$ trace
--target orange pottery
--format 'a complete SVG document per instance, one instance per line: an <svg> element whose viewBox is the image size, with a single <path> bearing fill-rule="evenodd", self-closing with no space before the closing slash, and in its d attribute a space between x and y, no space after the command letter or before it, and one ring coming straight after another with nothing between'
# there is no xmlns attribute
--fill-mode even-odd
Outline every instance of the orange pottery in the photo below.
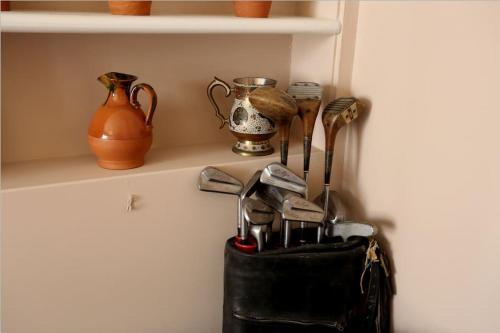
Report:
<svg viewBox="0 0 500 333"><path fill-rule="evenodd" d="M233 1L233 4L235 15L239 17L262 18L268 18L269 14L272 3L272 1Z"/></svg>
<svg viewBox="0 0 500 333"><path fill-rule="evenodd" d="M144 164L144 157L151 147L152 141L152 120L157 102L156 93L150 85L143 83L135 85L131 89L132 84L138 77L121 73L112 72L102 75L97 79L108 88L108 96L103 105L98 108L91 121L88 131L88 141L91 149L96 156L98 165L107 169L129 169L139 167ZM137 100L139 90L144 90L149 94L150 105L146 115L142 110Z"/></svg>
<svg viewBox="0 0 500 333"><path fill-rule="evenodd" d="M10 1L4 1L2 0L1 3L1 11L10 11Z"/></svg>
<svg viewBox="0 0 500 333"><path fill-rule="evenodd" d="M109 0L108 4L111 14L116 15L141 15L145 16L150 15L152 1L113 1Z"/></svg>

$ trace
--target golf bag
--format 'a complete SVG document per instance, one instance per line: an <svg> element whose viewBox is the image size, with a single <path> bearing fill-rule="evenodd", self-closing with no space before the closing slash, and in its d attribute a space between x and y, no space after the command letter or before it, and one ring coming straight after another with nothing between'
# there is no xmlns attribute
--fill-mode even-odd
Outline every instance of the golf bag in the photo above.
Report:
<svg viewBox="0 0 500 333"><path fill-rule="evenodd" d="M281 248L254 254L247 254L237 250L233 245L234 239L230 239L226 242L225 251L223 327L223 333L283 333L318 332L384 333L390 331L390 305L392 294L387 261L384 253L376 241L359 237L343 243L312 244L287 249Z"/></svg>

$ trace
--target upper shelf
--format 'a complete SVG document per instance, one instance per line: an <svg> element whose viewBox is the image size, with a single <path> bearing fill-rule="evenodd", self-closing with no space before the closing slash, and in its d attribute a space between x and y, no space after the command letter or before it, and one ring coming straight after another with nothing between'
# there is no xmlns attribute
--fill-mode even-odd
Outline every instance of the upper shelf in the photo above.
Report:
<svg viewBox="0 0 500 333"><path fill-rule="evenodd" d="M279 34L340 34L341 26L338 20L331 19L310 18L302 17L276 17L264 19L252 18L243 18L228 16L121 16L100 13L24 12L2 12L0 16L1 28L3 32L62 33L207 33L227 33L242 34L246 33Z"/></svg>

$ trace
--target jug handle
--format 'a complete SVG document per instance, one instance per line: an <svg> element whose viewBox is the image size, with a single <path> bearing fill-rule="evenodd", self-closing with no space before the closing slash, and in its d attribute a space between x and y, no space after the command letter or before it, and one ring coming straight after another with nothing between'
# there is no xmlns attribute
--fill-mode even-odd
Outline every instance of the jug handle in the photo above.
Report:
<svg viewBox="0 0 500 333"><path fill-rule="evenodd" d="M229 123L228 118L224 117L221 113L219 108L213 96L213 89L218 86L222 86L225 90L225 97L231 96L230 95L232 91L231 87L225 82L222 80L216 77L214 77L214 79L209 85L207 88L207 95L215 111L216 115L220 120L221 122L220 129L223 128L226 123Z"/></svg>
<svg viewBox="0 0 500 333"><path fill-rule="evenodd" d="M134 86L131 90L131 95L130 99L131 103L135 108L139 108L140 104L137 99L138 92L141 90L145 90L148 94L150 99L150 105L148 110L146 114L145 122L146 126L151 126L154 113L156 108L157 102L157 97L156 93L150 85L143 83Z"/></svg>

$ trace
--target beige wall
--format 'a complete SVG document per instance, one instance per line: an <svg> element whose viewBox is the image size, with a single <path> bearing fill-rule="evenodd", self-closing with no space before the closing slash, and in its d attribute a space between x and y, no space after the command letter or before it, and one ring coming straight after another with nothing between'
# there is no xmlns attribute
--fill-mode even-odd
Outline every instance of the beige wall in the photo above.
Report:
<svg viewBox="0 0 500 333"><path fill-rule="evenodd" d="M2 256L2 333L210 333L221 332L222 319L224 242L235 233L236 198L232 196L198 191L196 185L198 175L206 163L200 161L189 168L167 170L120 177L74 182L49 186L2 191L1 232ZM279 158L277 153L270 156L218 164L221 169L246 182L256 170ZM289 158L289 166L297 173L301 172L302 160L301 149L293 148ZM312 198L316 196L320 186L320 173L313 173L311 177ZM323 153L314 150L311 161L313 168L320 168ZM132 193L135 197L134 210L127 212L127 199Z"/></svg>
<svg viewBox="0 0 500 333"><path fill-rule="evenodd" d="M121 71L139 76L138 82L151 83L158 95L158 106L153 121L155 128L154 147L169 148L181 146L226 142L233 142L234 138L227 129L219 130L219 122L206 96L206 87L215 75L230 83L233 78L243 76L265 76L275 78L282 89L288 85L289 75L291 37L286 35L241 35L236 39L230 35L167 35L49 34L4 34L2 39L2 163L53 157L75 156L89 153L86 135L87 125L96 109L104 100L107 93L105 87L96 80L97 76L110 71ZM222 87L214 92L226 116L234 98L223 99ZM272 58L262 61L267 54L273 54Z"/></svg>
<svg viewBox="0 0 500 333"><path fill-rule="evenodd" d="M498 98L500 90L500 2L367 2L360 2L359 8L351 92L370 101L371 109L348 134L343 189L357 199L350 202L357 208L356 216L378 222L391 246L396 270L397 296L394 304L395 332L499 332L500 270L498 266L500 255L500 143Z"/></svg>

